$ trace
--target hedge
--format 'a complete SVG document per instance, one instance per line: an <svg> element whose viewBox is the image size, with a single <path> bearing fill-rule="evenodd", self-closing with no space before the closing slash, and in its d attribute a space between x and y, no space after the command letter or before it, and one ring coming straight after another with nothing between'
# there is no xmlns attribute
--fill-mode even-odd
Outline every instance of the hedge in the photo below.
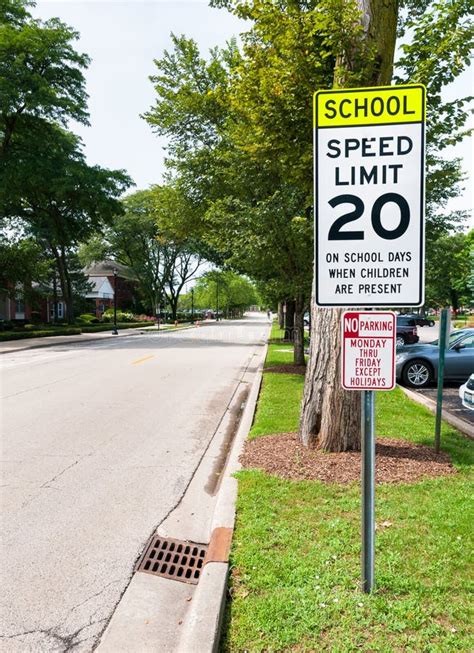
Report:
<svg viewBox="0 0 474 653"><path fill-rule="evenodd" d="M113 328L113 323L107 323L105 324L101 324L81 327L83 333L92 333L104 331L111 331ZM117 323L117 329L121 329L146 327L153 326L153 323L142 321L143 322L121 323Z"/></svg>
<svg viewBox="0 0 474 653"><path fill-rule="evenodd" d="M44 329L42 330L18 332L0 332L0 341L7 341L21 339L62 335L81 335L81 328L77 327L66 327L64 328Z"/></svg>

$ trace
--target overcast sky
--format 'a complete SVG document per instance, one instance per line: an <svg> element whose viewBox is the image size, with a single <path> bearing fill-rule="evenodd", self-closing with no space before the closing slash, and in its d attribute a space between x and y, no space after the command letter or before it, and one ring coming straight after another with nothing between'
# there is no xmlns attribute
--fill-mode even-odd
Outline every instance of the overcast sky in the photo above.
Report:
<svg viewBox="0 0 474 653"><path fill-rule="evenodd" d="M157 0L146 2L135 0L120 2L112 0L39 0L32 12L35 16L45 19L56 16L77 30L81 36L76 48L93 58L86 75L91 127L74 125L73 129L82 137L89 163L111 168L124 168L133 179L138 188L145 188L154 183L159 183L164 169L164 141L153 134L147 123L139 116L154 104L154 90L148 77L155 72L152 59L161 57L164 49L170 48L170 33L183 34L196 40L203 53L216 45L222 45L245 28L245 24L234 17L226 10L209 8L206 0ZM450 98L461 93L465 95L472 93L472 71L458 80L449 93ZM471 170L473 165L471 145L467 140L455 150L457 155L463 157L465 170ZM451 208L471 208L473 195L471 189L453 203Z"/></svg>

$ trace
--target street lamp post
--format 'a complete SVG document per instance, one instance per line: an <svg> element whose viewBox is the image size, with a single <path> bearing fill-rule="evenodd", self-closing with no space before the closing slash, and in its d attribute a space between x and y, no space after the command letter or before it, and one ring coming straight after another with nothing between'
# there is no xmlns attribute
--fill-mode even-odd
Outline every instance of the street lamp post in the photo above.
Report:
<svg viewBox="0 0 474 653"><path fill-rule="evenodd" d="M217 278L216 281L216 321L219 321L219 282Z"/></svg>
<svg viewBox="0 0 474 653"><path fill-rule="evenodd" d="M191 321L193 325L194 323L194 288L191 288Z"/></svg>
<svg viewBox="0 0 474 653"><path fill-rule="evenodd" d="M113 269L114 281L114 321L113 326L112 335L118 335L117 324L117 269L115 268Z"/></svg>

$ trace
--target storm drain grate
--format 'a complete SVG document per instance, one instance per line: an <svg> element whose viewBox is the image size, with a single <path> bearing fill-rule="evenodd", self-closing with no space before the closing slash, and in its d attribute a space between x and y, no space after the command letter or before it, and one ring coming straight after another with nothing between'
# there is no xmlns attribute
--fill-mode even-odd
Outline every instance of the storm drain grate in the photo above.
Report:
<svg viewBox="0 0 474 653"><path fill-rule="evenodd" d="M203 567L208 545L200 544L153 535L150 540L135 570L188 583L197 584Z"/></svg>

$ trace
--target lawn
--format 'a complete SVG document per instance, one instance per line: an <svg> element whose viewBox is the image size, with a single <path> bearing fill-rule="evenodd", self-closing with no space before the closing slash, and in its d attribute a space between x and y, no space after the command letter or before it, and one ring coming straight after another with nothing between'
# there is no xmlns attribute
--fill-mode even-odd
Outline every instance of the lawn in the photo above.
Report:
<svg viewBox="0 0 474 653"><path fill-rule="evenodd" d="M278 365L292 364L294 359L294 350L292 342L284 341L284 329L279 329L278 322L274 322L270 334L270 343L268 346L268 352L264 366L265 368ZM309 347L309 334L305 331L304 338L304 344L305 348Z"/></svg>
<svg viewBox="0 0 474 653"><path fill-rule="evenodd" d="M266 434L288 432L297 430L301 400L304 384L304 376L295 374L279 374L267 372L263 377L260 397L254 423L249 434L249 439Z"/></svg>
<svg viewBox="0 0 474 653"><path fill-rule="evenodd" d="M232 571L231 600L228 605L222 647L223 651L327 651L331 653L348 653L352 651L434 653L474 651L472 596L472 525L474 521L472 503L474 445L445 423L442 433L442 448L450 453L459 474L412 484L378 485L376 495L376 518L379 525L376 538L376 590L371 596L360 593L360 489L358 483L344 486L313 481L298 482L282 480L252 469L240 472L236 527L231 557ZM257 413L250 437L297 429L303 381L302 376L265 373ZM425 408L409 400L398 388L391 392L378 392L376 411L378 437L397 437L425 444L433 444L434 417Z"/></svg>

